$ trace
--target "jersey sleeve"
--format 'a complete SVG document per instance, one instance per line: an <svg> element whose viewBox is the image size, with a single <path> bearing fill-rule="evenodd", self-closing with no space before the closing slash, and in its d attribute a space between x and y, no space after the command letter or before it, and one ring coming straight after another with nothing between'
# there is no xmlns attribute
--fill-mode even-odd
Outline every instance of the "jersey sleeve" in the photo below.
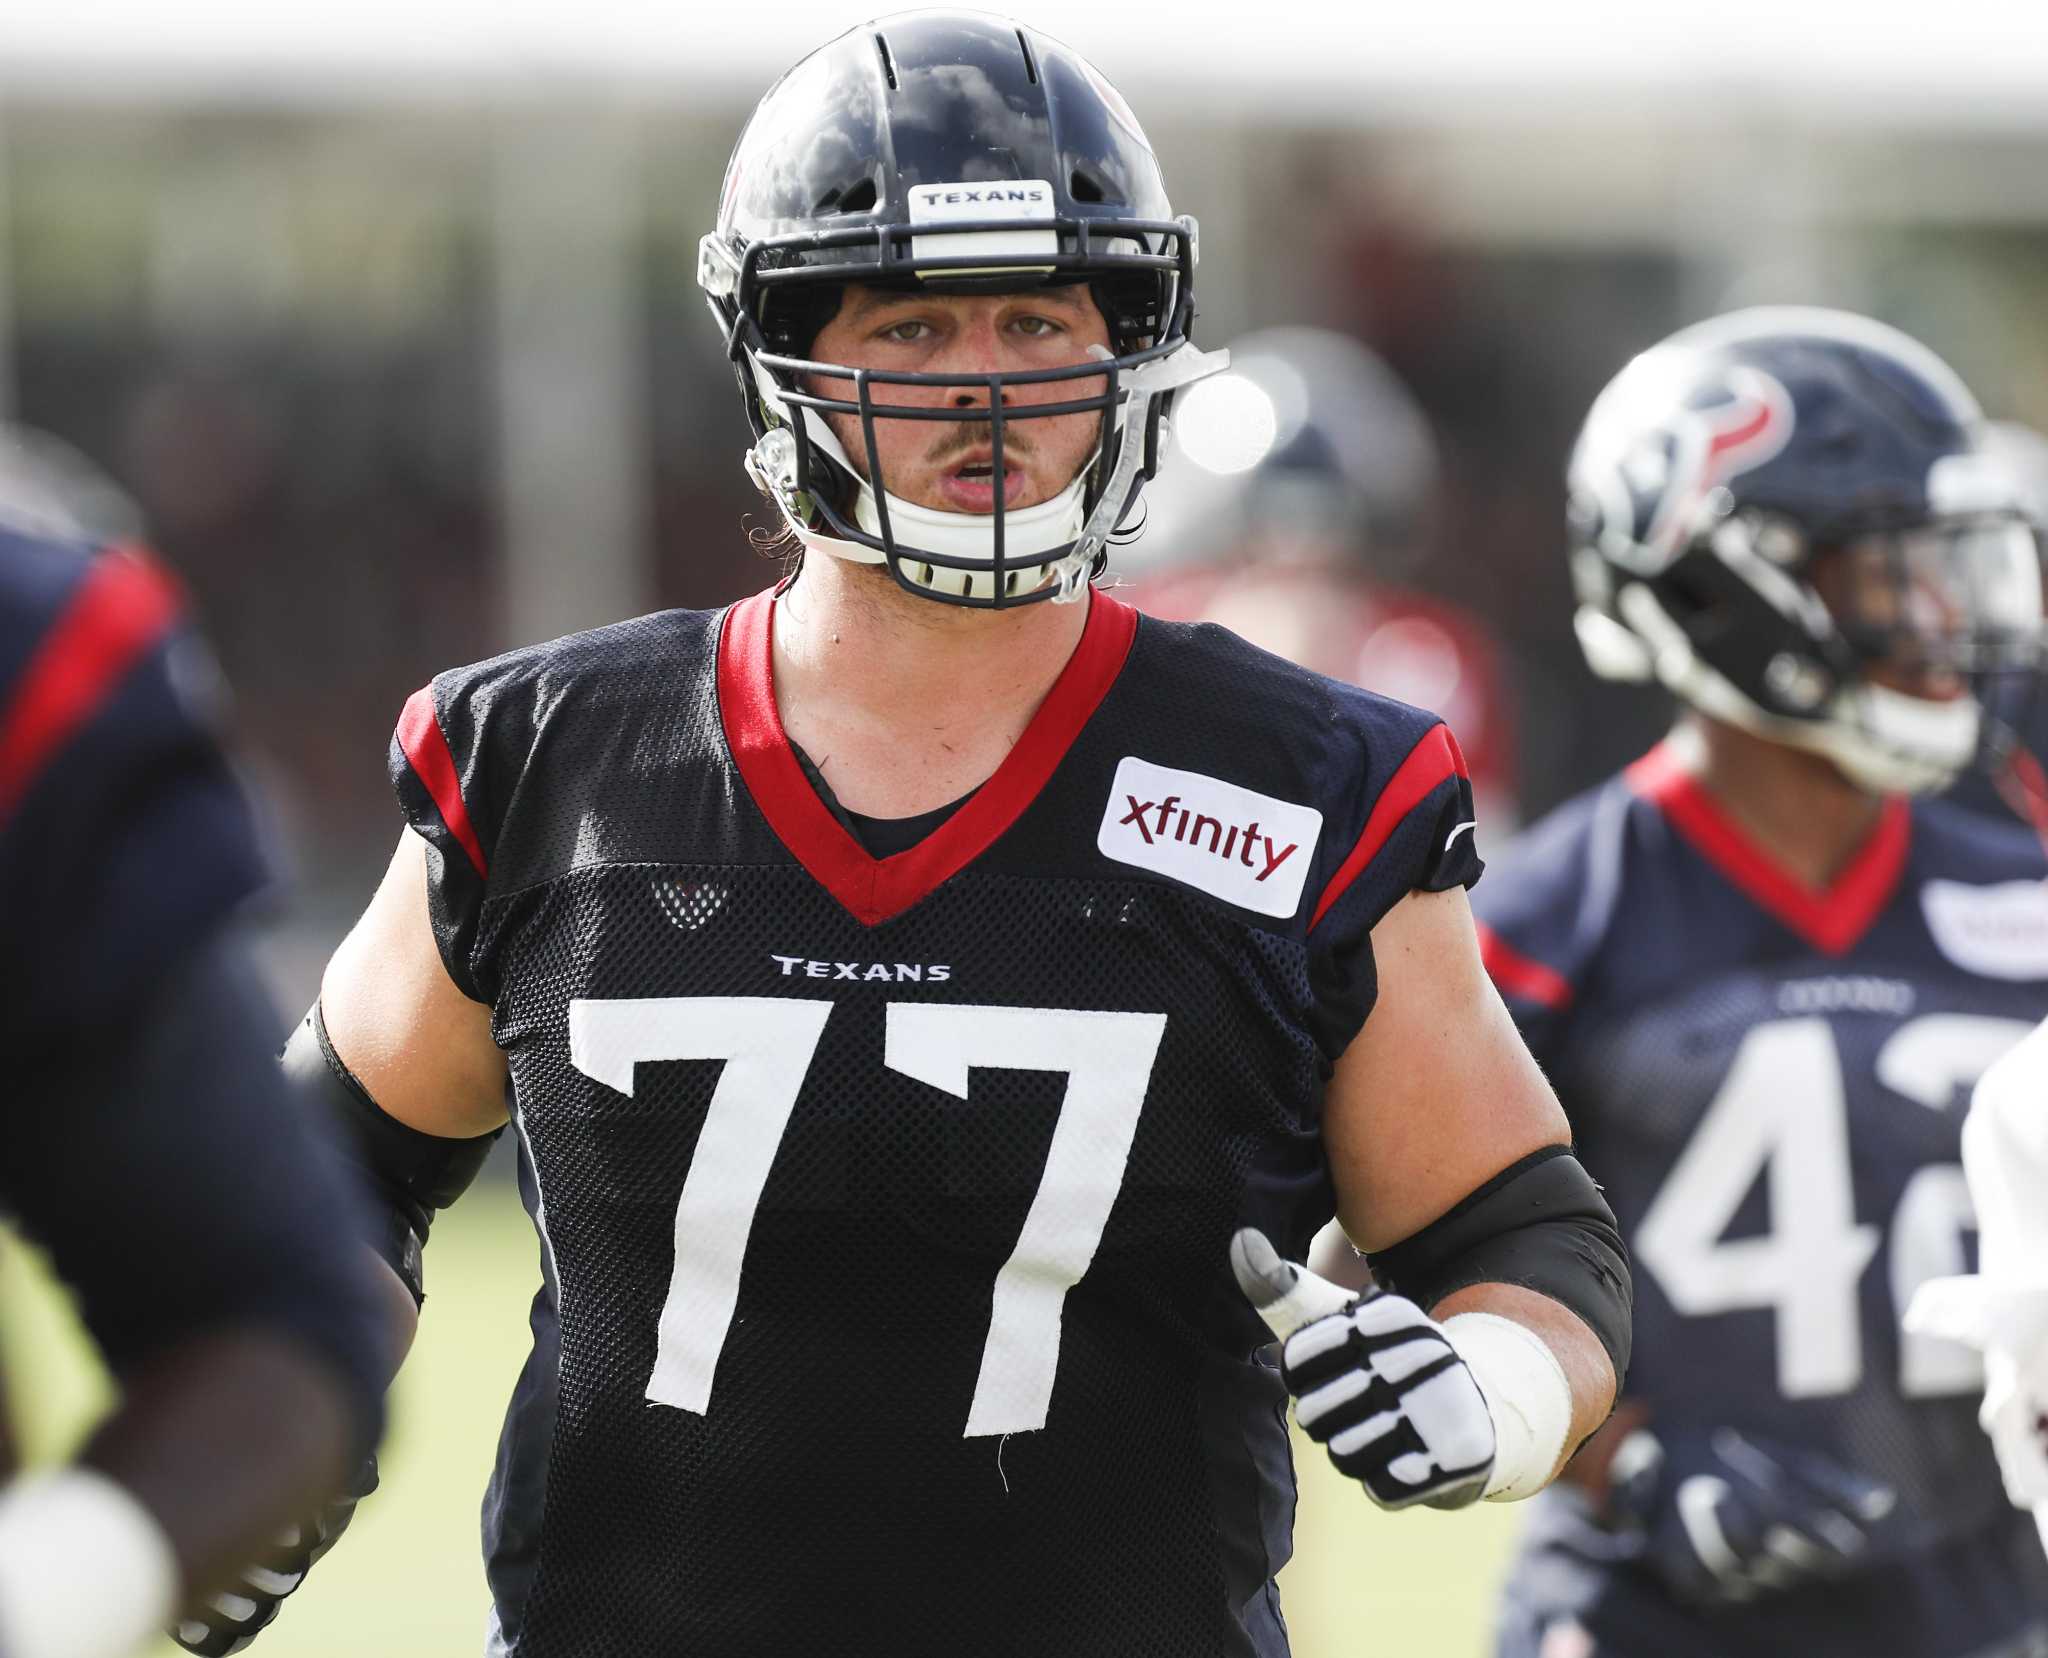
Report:
<svg viewBox="0 0 2048 1658"><path fill-rule="evenodd" d="M1481 959L1535 1058L1549 1069L1579 999L1580 985L1596 956L1614 911L1620 877L1621 815L1626 811L1626 796L1611 788L1566 804L1512 842L1498 860L1491 879L1474 897Z"/></svg>
<svg viewBox="0 0 2048 1658"><path fill-rule="evenodd" d="M439 953L453 983L473 1000L489 1003L495 993L477 957L477 936L499 832L532 743L533 689L525 655L518 654L443 673L406 701L387 752L390 775L409 826L427 842L429 914Z"/></svg>
<svg viewBox="0 0 2048 1658"><path fill-rule="evenodd" d="M0 698L0 888L8 921L0 951L5 990L0 1022L16 1052L61 1045L105 1027L269 881L269 865L251 804L221 749L215 727L217 673L184 616L177 585L158 563L139 551L117 551L77 562L76 578L44 619Z"/></svg>
<svg viewBox="0 0 2048 1658"><path fill-rule="evenodd" d="M1373 927L1409 892L1471 887L1485 869L1476 844L1477 825L1468 767L1447 724L1404 705L1374 699L1359 705L1353 718L1364 743L1364 763L1353 770L1353 787L1329 817L1334 828L1324 858L1335 858L1309 916L1309 939L1321 1045L1333 1061L1361 1027L1378 995L1370 938Z"/></svg>

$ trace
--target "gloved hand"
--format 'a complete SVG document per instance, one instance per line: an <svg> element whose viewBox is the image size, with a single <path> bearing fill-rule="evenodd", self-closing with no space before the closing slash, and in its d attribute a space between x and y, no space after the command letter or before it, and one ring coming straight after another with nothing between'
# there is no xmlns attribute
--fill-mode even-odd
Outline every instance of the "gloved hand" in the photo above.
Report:
<svg viewBox="0 0 2048 1658"><path fill-rule="evenodd" d="M348 1489L328 1502L311 1520L288 1528L260 1560L245 1569L235 1584L214 1597L206 1606L186 1615L168 1632L180 1648L206 1658L218 1658L244 1650L277 1615L284 1599L296 1590L311 1567L329 1551L352 1520L358 1501L375 1490L379 1481L375 1454L368 1456Z"/></svg>
<svg viewBox="0 0 2048 1658"><path fill-rule="evenodd" d="M2048 1283L1996 1284L1979 1274L1930 1279L1920 1286L1903 1319L1905 1328L1912 1333L1963 1342L1984 1353L1986 1385L1978 1420L1992 1441L2007 1493L2014 1506L2036 1510L2048 1504Z"/></svg>
<svg viewBox="0 0 2048 1658"><path fill-rule="evenodd" d="M1375 1289L1358 1296L1280 1258L1263 1234L1249 1228L1236 1234L1229 1253L1238 1284L1282 1344L1282 1373L1303 1430L1325 1447L1337 1469L1360 1482L1376 1505L1393 1510L1421 1503L1442 1508L1462 1507L1481 1497L1495 1461L1495 1427L1481 1390L1441 1327L1412 1302Z"/></svg>
<svg viewBox="0 0 2048 1658"><path fill-rule="evenodd" d="M1644 1561L1675 1595L1698 1606L1719 1607L1854 1570L1870 1544L1869 1528L1895 1507L1895 1493L1882 1483L1803 1450L1771 1444L1730 1428L1660 1432L1639 1428L1623 1441L1610 1466L1609 1513L1641 1539Z"/></svg>

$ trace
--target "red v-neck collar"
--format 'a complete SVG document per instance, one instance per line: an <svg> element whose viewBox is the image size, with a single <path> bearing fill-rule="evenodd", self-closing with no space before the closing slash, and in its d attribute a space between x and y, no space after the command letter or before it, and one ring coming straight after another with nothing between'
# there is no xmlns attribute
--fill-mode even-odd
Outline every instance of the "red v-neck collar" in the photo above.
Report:
<svg viewBox="0 0 2048 1658"><path fill-rule="evenodd" d="M994 844L1035 799L1114 683L1129 653L1137 625L1136 610L1093 590L1082 637L1060 676L996 772L934 832L908 851L883 859L873 858L834 816L804 775L775 706L772 660L773 593L760 593L731 607L722 623L717 656L718 701L726 741L748 790L777 838L839 903L863 925L874 926L912 907Z"/></svg>
<svg viewBox="0 0 2048 1658"><path fill-rule="evenodd" d="M1906 861L1910 837L1910 810L1905 798L1892 797L1857 851L1827 888L1816 890L1796 879L1722 809L1681 764L1670 744L1661 744L1626 769L1624 779L1635 794L1658 807L1665 817L1720 873L1786 927L1825 955L1842 956L1865 935L1896 889Z"/></svg>

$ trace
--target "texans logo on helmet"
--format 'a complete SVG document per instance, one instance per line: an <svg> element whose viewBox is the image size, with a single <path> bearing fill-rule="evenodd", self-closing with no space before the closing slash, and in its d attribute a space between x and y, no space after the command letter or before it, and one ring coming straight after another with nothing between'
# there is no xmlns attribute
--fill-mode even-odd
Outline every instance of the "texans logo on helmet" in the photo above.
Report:
<svg viewBox="0 0 2048 1658"><path fill-rule="evenodd" d="M1648 429L1621 461L1619 480L1633 510L1625 516L1640 526L1647 511L1649 523L1635 541L1655 555L1659 567L1670 560L1696 528L1697 509L1715 487L1768 462L1785 448L1794 428L1793 402L1787 390L1770 375L1747 365L1730 365L1724 378L1720 397L1677 412L1668 423Z"/></svg>

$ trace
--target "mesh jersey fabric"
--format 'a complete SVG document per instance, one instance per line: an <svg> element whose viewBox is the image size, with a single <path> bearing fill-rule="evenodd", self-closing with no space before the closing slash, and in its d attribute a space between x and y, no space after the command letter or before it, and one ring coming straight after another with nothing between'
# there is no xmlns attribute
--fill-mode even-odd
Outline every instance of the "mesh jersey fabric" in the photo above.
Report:
<svg viewBox="0 0 2048 1658"><path fill-rule="evenodd" d="M402 720L391 764L410 822L429 842L431 916L452 976L485 1002L510 1063L525 1190L545 1242L534 1351L508 1417L486 1515L495 1650L535 1658L638 1652L1161 1655L1285 1653L1273 1577L1290 1549L1292 1482L1278 1377L1255 1357L1265 1333L1229 1278L1227 1239L1249 1223L1298 1253L1333 1210L1318 1118L1328 1070L1372 1006L1371 926L1403 893L1476 879L1468 786L1434 717L1316 678L1214 629L1156 623L1096 594L1082 647L1048 708L1086 657L1102 684L1050 773L980 854L887 917L865 924L774 832L728 736L747 672L733 637L765 639L763 597L725 614L666 612L440 676ZM1098 850L1120 764L1131 755L1322 813L1293 915L1275 918ZM694 1165L731 1172L734 1133L768 1153L757 1199L719 1220L741 1264L723 1339L688 1320L664 1348L663 1306L699 1263L678 1253ZM996 1287L1014 1253L1031 1279L1054 1270L1030 1250L1084 1243L1085 1267L1021 1357ZM744 1086L720 1059L664 1059L657 1029L690 1024L700 1053L749 1020L771 1034ZM1040 1364L1042 1427L971 1433L985 1400L1035 1396L1016 1376ZM649 1401L683 1348L711 1367L703 1409ZM638 1059L592 1058L598 1003ZM1077 1169L1109 1195L1105 1215L1068 1187ZM959 1091L942 1076L949 1042L964 1060ZM1001 771L969 803L1011 790Z"/></svg>
<svg viewBox="0 0 2048 1658"><path fill-rule="evenodd" d="M1882 1596L1858 1581L1806 1592L1791 1649L1818 1654L1970 1653L2048 1621L2039 1550L2007 1546L2016 1523L1976 1416L1982 1372L1964 1349L1902 1336L1898 1321L1920 1278L1965 1268L1974 1241L1959 1161L1961 1125L1975 1074L2031 1027L2048 993L2048 864L2032 834L1940 802L1893 802L1860 852L1826 893L1792 891L1660 749L1622 776L1559 809L1513 844L1476 900L1487 964L1569 1113L1583 1158L1604 1185L1636 1262L1636 1354L1627 1391L1670 1427L1732 1427L1812 1450L1892 1485L1899 1501L1870 1534ZM1554 1569L1526 1560L1517 1594L1576 1593L1606 1609L1576 1613L1596 1639L1626 1650L1681 1619L1644 1613L1658 1595L1566 1497L1545 1496L1523 1541L1530 1556L1567 1555ZM1769 1599L1724 1625L1699 1617L1698 1651L1748 1650L1773 1613Z"/></svg>

